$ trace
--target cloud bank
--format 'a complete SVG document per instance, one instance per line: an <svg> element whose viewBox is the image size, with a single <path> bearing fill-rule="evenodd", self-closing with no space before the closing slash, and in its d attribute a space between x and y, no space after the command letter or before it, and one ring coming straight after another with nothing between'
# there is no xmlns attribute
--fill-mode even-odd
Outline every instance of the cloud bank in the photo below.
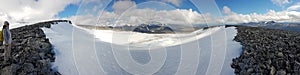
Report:
<svg viewBox="0 0 300 75"><path fill-rule="evenodd" d="M75 15L69 18L70 20L75 21L76 24L101 25L123 25L128 24L132 25L144 23L154 22L158 22L170 24L225 24L232 24L250 22L269 21L271 20L279 22L300 22L300 12L297 11L300 9L300 2L294 4L288 7L282 11L277 11L271 10L264 14L251 13L247 14L240 14L235 12L231 10L231 7L225 6L221 9L223 16L217 17L210 13L199 13L194 10L190 9L181 9L167 10L145 9L140 9L136 8L136 2L129 0L116 1L112 6L113 11L100 11L95 8L91 8L85 12L94 12L98 15L89 14L79 15ZM25 0L27 1L21 0L6 0L8 1L0 0L0 22L7 20L13 22L34 22L44 20L59 18L58 13L65 10L65 7L71 4L90 3L94 3L104 1L106 0ZM178 7L182 4L183 0L149 0L152 1L160 1L173 4ZM275 4L281 7L292 2L288 0L270 0Z"/></svg>
<svg viewBox="0 0 300 75"><path fill-rule="evenodd" d="M59 12L63 11L66 6L70 4L76 4L80 2L80 0L0 0L0 19L1 21L6 20L13 22L29 22L43 20L49 19L58 18L57 16Z"/></svg>
<svg viewBox="0 0 300 75"><path fill-rule="evenodd" d="M269 10L267 13L263 14L252 13L248 14L239 14L233 11L231 11L230 7L226 6L225 5L222 9L223 16L218 17L214 17L212 14L208 13L202 14L192 10L193 9L186 9L166 10L142 9L129 9L121 14L117 14L116 12L111 12L103 11L103 13L97 22L90 19L96 19L95 16L88 15L86 16L80 15L82 16L75 16L71 17L71 19L78 18L76 19L80 22L75 22L82 25L111 25L109 26L118 25L136 25L144 23L158 22L168 24L179 24L183 25L196 24L234 24L252 22L268 21L285 22L299 22L300 20L300 12L294 11L280 11L278 12L273 10Z"/></svg>
<svg viewBox="0 0 300 75"><path fill-rule="evenodd" d="M288 11L296 11L300 9L300 2L297 3L287 8Z"/></svg>
<svg viewBox="0 0 300 75"><path fill-rule="evenodd" d="M274 3L272 4L275 4L282 7L284 5L290 3L290 1L288 0L270 0Z"/></svg>

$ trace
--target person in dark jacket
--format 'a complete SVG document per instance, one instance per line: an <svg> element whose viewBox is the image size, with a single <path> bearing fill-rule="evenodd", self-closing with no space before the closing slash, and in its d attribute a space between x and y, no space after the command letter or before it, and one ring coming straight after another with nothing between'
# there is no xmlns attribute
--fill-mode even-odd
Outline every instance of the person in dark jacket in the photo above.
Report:
<svg viewBox="0 0 300 75"><path fill-rule="evenodd" d="M6 21L5 20L2 32L4 40L3 44L4 42L4 49L5 53L3 54L5 54L4 59L6 61L8 61L11 56L11 46L12 40L11 33L9 29L9 23L10 22Z"/></svg>

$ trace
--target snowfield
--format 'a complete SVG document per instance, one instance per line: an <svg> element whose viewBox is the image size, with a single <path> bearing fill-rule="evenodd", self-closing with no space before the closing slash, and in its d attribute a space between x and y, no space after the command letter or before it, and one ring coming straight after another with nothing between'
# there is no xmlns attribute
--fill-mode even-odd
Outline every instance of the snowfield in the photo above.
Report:
<svg viewBox="0 0 300 75"><path fill-rule="evenodd" d="M219 27L215 27L210 29L204 30L200 29L200 30L193 32L189 34L152 34L133 32L125 31L121 31L103 30L95 30L94 35L95 33L95 38L97 38L101 41L118 45L125 45L130 46L131 49L146 50L150 49L147 47L157 48L171 46L179 45L185 43L191 42L209 35L219 30L221 28Z"/></svg>
<svg viewBox="0 0 300 75"><path fill-rule="evenodd" d="M89 30L72 25L68 23L58 23L60 24L55 24L50 28L43 28L46 35L50 40L54 47L54 50L56 54L56 60L53 64L53 68L64 75L105 75L103 74L112 75L122 75L141 74L146 75L150 74L159 75L171 75L175 74L180 75L194 75L192 74L201 75L231 75L235 73L230 66L232 58L239 56L241 50L241 46L238 42L232 41L237 32L234 28L215 27L204 30L200 30L187 34L149 34L133 32L123 31L101 30ZM227 35L223 34L227 32Z"/></svg>
<svg viewBox="0 0 300 75"><path fill-rule="evenodd" d="M77 70L75 64L72 47L72 34L73 26L71 24L67 23L60 23L56 25L52 25L52 27L50 28L42 28L44 32L45 33L47 38L49 38L51 43L54 47L54 50L56 54L56 58L54 63L53 64L53 68L59 71L61 74L66 75L78 75Z"/></svg>

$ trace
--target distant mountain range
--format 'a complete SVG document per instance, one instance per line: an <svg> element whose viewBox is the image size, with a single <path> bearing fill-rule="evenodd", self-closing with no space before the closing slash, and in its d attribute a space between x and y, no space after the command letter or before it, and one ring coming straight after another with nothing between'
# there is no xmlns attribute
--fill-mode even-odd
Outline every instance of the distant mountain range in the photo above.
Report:
<svg viewBox="0 0 300 75"><path fill-rule="evenodd" d="M244 26L259 27L273 29L278 29L291 31L300 32L300 23L296 23L282 22L268 21L263 21L259 22L255 22L243 23L232 25L225 25L228 26Z"/></svg>
<svg viewBox="0 0 300 75"><path fill-rule="evenodd" d="M241 23L241 25L270 25L278 23L274 21L262 21L260 22L253 22L245 23Z"/></svg>
<svg viewBox="0 0 300 75"><path fill-rule="evenodd" d="M153 33L157 34L164 33L179 33L192 32L196 30L201 29L199 27L189 26L180 25L172 24L153 23L149 23L149 24L130 25L111 26L101 26L85 25L76 25L78 26L90 29L103 30L108 30L125 31L131 31L145 33L150 33L154 34Z"/></svg>
<svg viewBox="0 0 300 75"><path fill-rule="evenodd" d="M108 30L125 31L131 31L145 33L185 33L192 32L199 29L205 28L209 28L211 26L203 25L185 25L171 24L153 23L144 23L146 24L132 25L125 25L107 26L103 26L85 25L77 25L79 26L90 29L103 30ZM286 23L281 22L269 21L263 21L259 22L252 22L236 24L228 25L228 24L225 26L245 26L258 27L274 29L278 29L292 31L300 32L300 23L292 23L284 22Z"/></svg>

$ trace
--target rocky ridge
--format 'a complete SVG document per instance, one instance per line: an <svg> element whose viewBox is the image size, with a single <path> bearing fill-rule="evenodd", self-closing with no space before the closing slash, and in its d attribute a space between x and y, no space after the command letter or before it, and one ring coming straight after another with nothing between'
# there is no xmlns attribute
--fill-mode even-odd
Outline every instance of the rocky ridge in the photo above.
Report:
<svg viewBox="0 0 300 75"><path fill-rule="evenodd" d="M300 33L296 32L287 31L274 29L268 29L255 27L237 26L237 31L238 31L237 35L234 40L240 42L243 47L243 51L241 55L237 58L234 58L231 67L235 69L235 74L240 75L300 75Z"/></svg>
<svg viewBox="0 0 300 75"><path fill-rule="evenodd" d="M0 71L1 75L60 75L60 73L56 71L51 69L51 65L50 63L55 61L55 54L52 50L52 46L48 39L41 28L43 27L50 28L52 23L53 24L57 24L59 22L67 22L71 23L70 21L66 20L56 20L52 21L42 22L17 28L11 29L13 44L11 48L11 58L8 62L3 60L3 55L2 55L0 59ZM3 54L4 50L3 51L3 46L0 47L0 52Z"/></svg>

